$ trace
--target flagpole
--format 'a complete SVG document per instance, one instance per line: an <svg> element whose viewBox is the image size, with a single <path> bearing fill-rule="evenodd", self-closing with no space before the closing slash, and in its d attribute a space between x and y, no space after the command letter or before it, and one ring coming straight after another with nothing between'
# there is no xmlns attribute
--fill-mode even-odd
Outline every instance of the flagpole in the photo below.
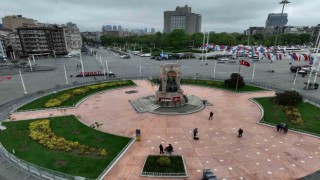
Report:
<svg viewBox="0 0 320 180"><path fill-rule="evenodd" d="M55 60L56 58L57 60L55 50L53 50Z"/></svg>
<svg viewBox="0 0 320 180"><path fill-rule="evenodd" d="M109 69L107 59L106 61L106 67L107 73L109 73Z"/></svg>
<svg viewBox="0 0 320 180"><path fill-rule="evenodd" d="M202 62L204 58L204 50L205 36L205 30L204 33L203 41L202 50Z"/></svg>
<svg viewBox="0 0 320 180"><path fill-rule="evenodd" d="M33 61L35 66L35 63L36 65L34 55L32 55Z"/></svg>
<svg viewBox="0 0 320 180"><path fill-rule="evenodd" d="M214 61L214 67L213 71L214 69L213 74L214 79L215 78L215 74L217 61L215 59Z"/></svg>
<svg viewBox="0 0 320 180"><path fill-rule="evenodd" d="M316 61L313 61L311 67L310 68L310 72L307 83L306 90L310 89L309 88L309 86L312 74L313 70L314 62Z"/></svg>
<svg viewBox="0 0 320 180"><path fill-rule="evenodd" d="M256 63L254 63L253 69L251 82L253 82L254 77L255 73L255 71Z"/></svg>
<svg viewBox="0 0 320 180"><path fill-rule="evenodd" d="M241 65L240 58L239 59L239 64L238 75L236 85L236 91L237 93L239 79L240 75L240 69Z"/></svg>
<svg viewBox="0 0 320 180"><path fill-rule="evenodd" d="M81 52L80 53L80 60L81 64L82 72L83 77L85 77L84 70L83 62Z"/></svg>
<svg viewBox="0 0 320 180"><path fill-rule="evenodd" d="M210 32L209 31L207 37L206 50L206 56L205 60L207 63L207 54L208 50L209 36Z"/></svg>
<svg viewBox="0 0 320 180"><path fill-rule="evenodd" d="M104 65L102 64L104 75L104 79L106 79L106 70Z"/></svg>
<svg viewBox="0 0 320 180"><path fill-rule="evenodd" d="M297 69L294 79L293 86L292 90L294 90L294 88L298 74L298 69Z"/></svg>
<svg viewBox="0 0 320 180"><path fill-rule="evenodd" d="M24 94L28 94L27 93L23 79L21 73L20 69L19 72L22 84L24 90Z"/></svg>
<svg viewBox="0 0 320 180"><path fill-rule="evenodd" d="M140 70L139 68L140 74L140 78L142 76L142 72L141 59L140 61Z"/></svg>
<svg viewBox="0 0 320 180"><path fill-rule="evenodd" d="M30 70L33 71L30 59L29 57L28 60L30 66Z"/></svg>
<svg viewBox="0 0 320 180"><path fill-rule="evenodd" d="M103 64L102 63L101 54L100 56L100 61L101 67Z"/></svg>
<svg viewBox="0 0 320 180"><path fill-rule="evenodd" d="M66 83L68 86L69 83L68 82L66 69L65 64L63 64L65 76Z"/></svg>

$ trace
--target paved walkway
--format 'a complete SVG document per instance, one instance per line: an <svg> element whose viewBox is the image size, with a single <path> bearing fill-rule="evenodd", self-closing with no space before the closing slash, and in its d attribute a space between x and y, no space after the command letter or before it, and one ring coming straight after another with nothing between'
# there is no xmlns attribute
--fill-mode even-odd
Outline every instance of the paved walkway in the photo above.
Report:
<svg viewBox="0 0 320 180"><path fill-rule="evenodd" d="M314 172L320 169L320 149L319 138L314 138L289 131L287 135L277 132L274 128L257 124L257 120L261 117L261 110L248 98L267 96L273 96L274 92L263 92L235 94L215 89L191 86L181 86L186 94L193 94L210 102L214 106L209 106L197 113L189 115L174 116L158 115L147 113L136 113L128 101L141 97L153 94L156 89L146 81L134 81L138 86L111 91L91 97L74 109L63 111L49 111L20 113L11 115L17 119L27 119L61 115L70 114L76 114L82 122L89 125L97 121L103 124L101 130L106 132L130 137L134 136L135 129L141 129L142 141L135 143L105 178L109 180L128 179L133 180L148 179L139 176L144 161L147 155L160 153L158 147L161 142L165 146L172 143L174 149L174 154L182 154L185 160L190 180L202 179L202 169L211 168L216 176L221 179L295 179ZM200 140L194 141L192 132L193 128L198 128ZM242 138L237 138L237 131L240 127L245 131ZM207 120L211 109L214 113L213 120ZM136 90L139 92L132 94L126 94L127 90Z"/></svg>

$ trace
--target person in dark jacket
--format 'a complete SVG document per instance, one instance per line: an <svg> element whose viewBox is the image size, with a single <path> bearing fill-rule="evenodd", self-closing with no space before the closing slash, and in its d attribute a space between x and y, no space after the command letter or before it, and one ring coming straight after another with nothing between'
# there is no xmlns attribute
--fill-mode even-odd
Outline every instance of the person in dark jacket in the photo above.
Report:
<svg viewBox="0 0 320 180"><path fill-rule="evenodd" d="M241 128L239 128L238 133L238 137L242 137L243 131Z"/></svg>
<svg viewBox="0 0 320 180"><path fill-rule="evenodd" d="M163 148L162 144L159 145L160 153L160 154L164 154Z"/></svg>

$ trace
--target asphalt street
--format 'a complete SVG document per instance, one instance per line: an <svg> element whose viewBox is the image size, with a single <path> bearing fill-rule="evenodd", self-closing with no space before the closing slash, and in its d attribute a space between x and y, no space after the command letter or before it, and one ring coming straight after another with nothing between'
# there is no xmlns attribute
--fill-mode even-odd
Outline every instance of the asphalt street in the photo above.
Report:
<svg viewBox="0 0 320 180"><path fill-rule="evenodd" d="M102 64L108 63L109 70L116 74L119 77L127 77L140 76L140 63L141 65L141 76L155 76L159 74L159 65L166 63L179 63L181 66L181 71L182 75L189 75L195 78L199 75L206 76L214 76L214 61L210 60L204 61L196 59L178 60L167 60L157 61L148 57L141 57L131 55L131 59L122 59L113 53L103 49L97 49L98 57L89 55L82 55L84 71L103 71L100 61L100 54ZM74 58L64 58L54 59L50 58L44 59L36 59L36 64L40 66L45 66L56 67L57 69L53 71L25 72L22 75L25 85L27 93L31 93L58 86L62 86L66 84L63 65L65 65L69 83L91 81L95 78L91 77L74 77L81 72L81 68L76 66L81 64L77 57ZM298 91L316 98L320 99L320 90L304 90L304 84L309 78L299 75L296 80L296 84L293 85L295 74L290 71L290 64L291 60L288 57L283 60L274 62L271 68L270 61L265 58L255 64L255 72L253 81L265 83L277 87L285 89L290 89L294 88ZM11 80L4 80L0 81L0 105L16 98L24 96L24 92L19 74L13 74ZM215 78L224 78L229 77L231 73L239 71L239 63L217 63L215 70ZM250 82L252 78L253 66L254 62L249 59L247 60L251 65L250 67L242 66L240 68L241 75ZM307 64L307 62L294 62L294 64ZM105 77L101 76L95 79L102 79ZM310 82L313 82L314 78L313 75ZM319 83L319 76L316 81ZM272 68L274 72L269 72ZM11 74L9 71L7 75Z"/></svg>

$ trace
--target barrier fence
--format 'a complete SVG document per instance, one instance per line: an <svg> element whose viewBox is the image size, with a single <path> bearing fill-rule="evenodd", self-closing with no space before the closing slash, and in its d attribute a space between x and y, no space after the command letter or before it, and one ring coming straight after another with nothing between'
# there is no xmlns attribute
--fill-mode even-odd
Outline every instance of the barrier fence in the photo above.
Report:
<svg viewBox="0 0 320 180"><path fill-rule="evenodd" d="M7 119L10 114L23 105L30 102L47 95L58 92L64 90L78 87L88 85L105 82L115 81L122 80L128 80L149 79L158 78L158 75L151 75L149 76L140 76L124 77L108 78L103 80L93 79L85 79L78 82L76 81L68 85L59 86L41 91L35 92L16 99L1 105L0 106L0 121ZM66 179L86 179L88 178L74 176L50 170L50 169L43 168L19 159L7 151L0 142L0 156L4 157L7 161L23 172L43 179L55 179L59 180ZM266 89L272 90L278 92L283 92L291 89L274 85L261 82L253 82L246 80L243 81L248 85L251 85L260 87ZM223 81L229 78L229 77L202 75L197 74L190 75L186 74L181 76L182 79L197 79L210 80ZM304 99L318 106L320 105L320 98L312 96L301 91L295 90L302 95ZM116 159L122 157L121 152L107 168L103 172L98 179L102 179L101 175L105 176L108 172ZM306 133L306 132L299 130L295 130L299 132ZM133 145L131 144L135 141L131 140L129 144ZM61 107L57 109L62 109L66 107ZM127 147L123 149L130 148Z"/></svg>

